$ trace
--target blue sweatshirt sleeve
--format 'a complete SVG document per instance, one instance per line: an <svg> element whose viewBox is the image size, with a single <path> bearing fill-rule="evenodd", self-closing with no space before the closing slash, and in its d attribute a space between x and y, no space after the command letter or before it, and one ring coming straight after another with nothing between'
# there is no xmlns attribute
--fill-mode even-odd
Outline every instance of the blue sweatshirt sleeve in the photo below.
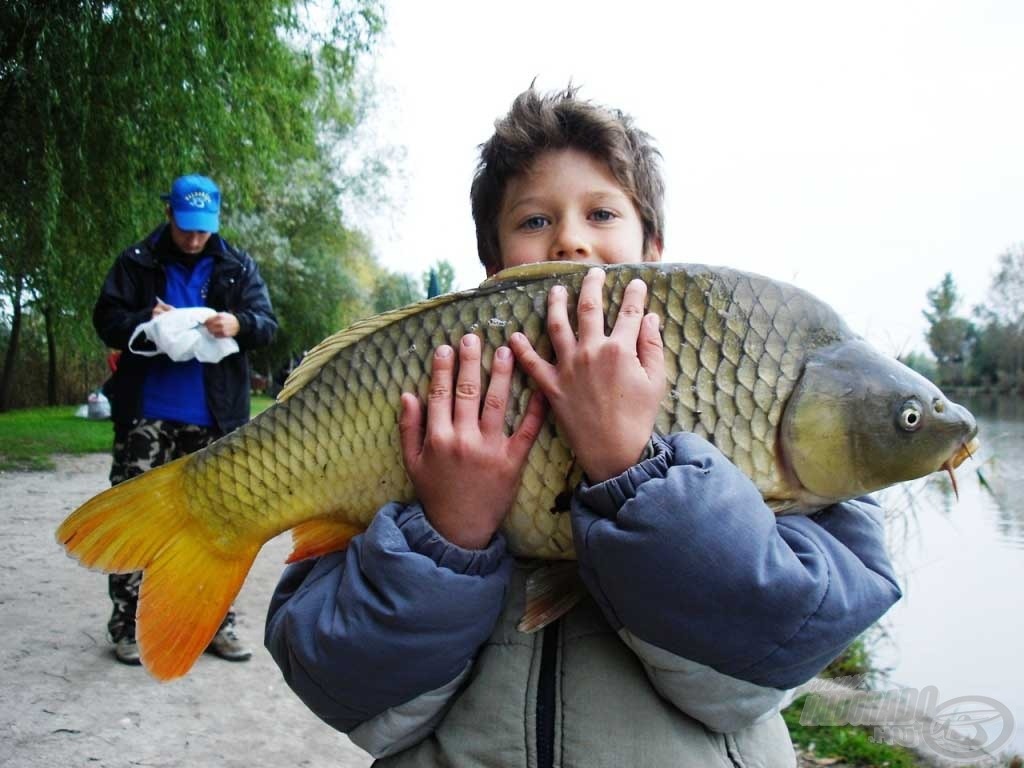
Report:
<svg viewBox="0 0 1024 768"><path fill-rule="evenodd" d="M270 603L265 643L288 684L313 712L334 728L346 732L425 693L444 688L464 672L498 619L507 587L511 561L499 536L487 550L469 551L447 542L431 527L420 507L391 504L381 510L365 533L354 538L346 550L288 567Z"/></svg>
<svg viewBox="0 0 1024 768"><path fill-rule="evenodd" d="M683 433L656 440L655 455L607 482L578 488L573 505L573 531L582 577L613 626L656 647L743 681L778 689L793 688L814 676L901 596L886 553L878 506L866 499L835 505L812 517L773 515L754 485L712 445L694 434Z"/></svg>

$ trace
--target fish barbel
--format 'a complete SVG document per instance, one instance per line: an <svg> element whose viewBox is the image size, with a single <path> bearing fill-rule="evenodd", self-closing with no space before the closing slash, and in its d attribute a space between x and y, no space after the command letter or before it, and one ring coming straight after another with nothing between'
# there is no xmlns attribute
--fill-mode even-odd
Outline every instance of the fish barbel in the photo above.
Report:
<svg viewBox="0 0 1024 768"><path fill-rule="evenodd" d="M485 388L493 352L518 330L524 333L542 356L554 357L546 333L547 295L553 285L566 286L572 308L589 265L551 262L506 270L473 290L441 296L356 323L316 346L289 378L275 405L207 448L104 491L73 512L57 530L57 539L84 565L110 572L144 571L136 622L142 661L155 677L166 680L185 674L213 637L264 542L293 528L294 560L340 549L389 501L412 501L415 492L404 470L397 425L402 391L427 395L432 351L473 332L482 339ZM959 464L975 447L976 424L969 411L947 400L934 385L897 361L881 355L851 332L830 307L794 286L736 270L698 265L647 263L605 267L606 326L613 327L626 284L638 277L648 285L648 309L661 317L668 390L654 427L659 434L688 430L707 438L755 483L766 502L778 513L803 513ZM512 553L559 561L574 558L568 499L581 474L550 416L531 451L514 505L502 526ZM517 368L506 419L509 432L519 421L533 388Z"/></svg>

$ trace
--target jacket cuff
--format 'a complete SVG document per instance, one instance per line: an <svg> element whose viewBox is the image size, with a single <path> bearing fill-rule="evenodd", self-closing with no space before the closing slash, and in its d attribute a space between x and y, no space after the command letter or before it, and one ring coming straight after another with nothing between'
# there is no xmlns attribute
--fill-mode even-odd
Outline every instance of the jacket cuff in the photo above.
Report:
<svg viewBox="0 0 1024 768"><path fill-rule="evenodd" d="M489 576L497 571L506 555L507 549L505 538L500 532L495 535L487 548L480 550L465 549L448 541L430 524L420 504L412 504L399 512L395 517L395 524L404 536L410 550L430 558L439 566L461 574L473 576Z"/></svg>
<svg viewBox="0 0 1024 768"><path fill-rule="evenodd" d="M252 323L247 312L241 311L234 314L239 325L239 330L236 336L244 339L251 330Z"/></svg>
<svg viewBox="0 0 1024 768"><path fill-rule="evenodd" d="M577 499L605 519L614 519L621 506L629 500L635 497L638 487L644 482L652 478L664 478L667 474L671 461L671 448L663 438L657 435L653 435L640 461L619 475L592 485L584 478L576 490Z"/></svg>

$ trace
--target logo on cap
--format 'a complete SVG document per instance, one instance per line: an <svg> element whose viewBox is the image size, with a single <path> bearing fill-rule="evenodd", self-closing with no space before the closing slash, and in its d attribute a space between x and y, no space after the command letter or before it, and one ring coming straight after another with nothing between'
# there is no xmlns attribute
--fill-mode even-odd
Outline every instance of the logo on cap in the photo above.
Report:
<svg viewBox="0 0 1024 768"><path fill-rule="evenodd" d="M191 207L202 209L212 205L212 198L208 192L197 190L184 195L184 199Z"/></svg>

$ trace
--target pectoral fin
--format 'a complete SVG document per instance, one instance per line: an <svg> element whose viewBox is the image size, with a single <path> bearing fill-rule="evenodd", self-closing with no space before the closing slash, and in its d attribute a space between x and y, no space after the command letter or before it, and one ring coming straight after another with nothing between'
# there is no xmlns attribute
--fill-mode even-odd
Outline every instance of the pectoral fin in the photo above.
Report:
<svg viewBox="0 0 1024 768"><path fill-rule="evenodd" d="M525 633L536 632L562 616L574 607L587 592L579 575L577 562L556 562L539 567L528 576L526 586L526 604L524 613L517 626L518 630Z"/></svg>
<svg viewBox="0 0 1024 768"><path fill-rule="evenodd" d="M292 529L293 550L286 562L291 563L345 549L352 537L363 531L361 528L329 518L319 518L302 523Z"/></svg>

